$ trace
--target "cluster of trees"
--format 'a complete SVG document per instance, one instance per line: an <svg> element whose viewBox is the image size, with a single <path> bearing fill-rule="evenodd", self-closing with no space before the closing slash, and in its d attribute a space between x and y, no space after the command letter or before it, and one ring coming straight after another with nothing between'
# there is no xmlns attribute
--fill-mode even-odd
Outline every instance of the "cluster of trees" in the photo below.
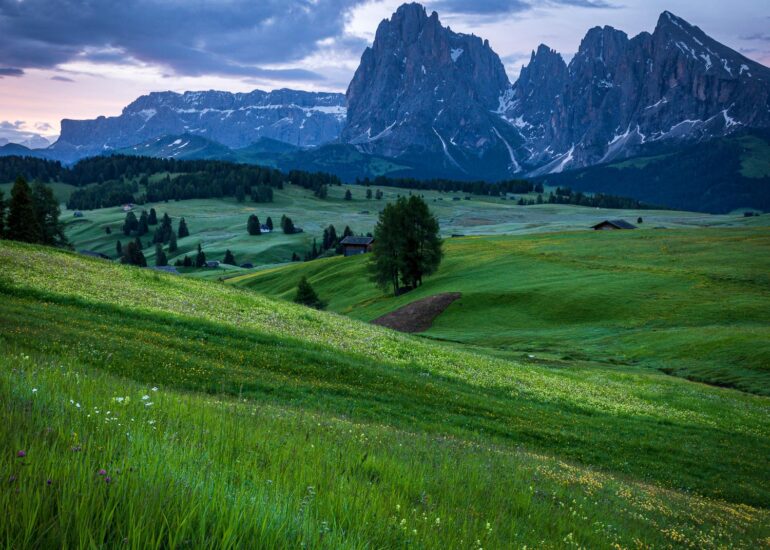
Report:
<svg viewBox="0 0 770 550"><path fill-rule="evenodd" d="M59 204L49 186L37 182L31 188L24 177L18 177L13 185L8 202L0 190L0 238L38 244L57 246L69 246L63 231L63 226L59 219L60 213Z"/></svg>
<svg viewBox="0 0 770 550"><path fill-rule="evenodd" d="M156 248L156 266L168 266L168 259L163 246L167 245L168 252L172 253L178 250L177 239L189 236L189 230L184 217L180 218L176 232L172 225L172 219L166 212L159 221L154 207L148 212L143 209L138 219L133 211L127 212L122 228L123 234L128 237L132 236L136 238L124 247L119 239L116 243L116 253L121 263L146 267L147 263L142 251L145 247L141 237L150 233L150 228L155 227L150 245L154 244Z"/></svg>
<svg viewBox="0 0 770 550"><path fill-rule="evenodd" d="M423 277L431 275L437 270L443 256L442 242L439 236L439 224L423 199L417 196L401 197L394 203L387 204L380 214L374 233L375 243L369 262L369 269L373 279L383 289L391 287L395 295L422 284Z"/></svg>
<svg viewBox="0 0 770 550"><path fill-rule="evenodd" d="M247 232L253 236L262 234L263 230L263 226L268 232L273 232L274 226L273 221L271 217L267 217L264 227L260 222L259 218L254 214L249 216L247 223Z"/></svg>
<svg viewBox="0 0 770 550"><path fill-rule="evenodd" d="M60 162L31 157L11 156L0 157L0 182L7 182L14 181L20 174L28 181L35 181L50 182L59 181L64 170Z"/></svg>
<svg viewBox="0 0 770 550"><path fill-rule="evenodd" d="M587 194L580 192L575 192L567 187L557 187L554 193L549 193L545 202L552 204L570 204L582 206L595 207L611 209L658 209L659 207L647 204L635 199L599 193L591 194Z"/></svg>
<svg viewBox="0 0 770 550"><path fill-rule="evenodd" d="M327 228L324 229L322 240L320 246L314 238L311 249L306 252L304 257L304 261L310 261L320 257L326 257L342 253L342 248L341 241L350 236L355 235L349 226L345 226L341 236L337 231L334 225L330 224Z"/></svg>
<svg viewBox="0 0 770 550"><path fill-rule="evenodd" d="M197 247L197 252L193 260L186 254L182 259L178 259L175 263L175 267L205 267L207 261L205 253L202 249L200 242Z"/></svg>

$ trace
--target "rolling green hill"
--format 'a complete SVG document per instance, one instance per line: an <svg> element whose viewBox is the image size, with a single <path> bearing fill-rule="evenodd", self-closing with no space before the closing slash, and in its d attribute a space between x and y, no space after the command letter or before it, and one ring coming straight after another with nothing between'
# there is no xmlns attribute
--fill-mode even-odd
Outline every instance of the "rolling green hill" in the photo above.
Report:
<svg viewBox="0 0 770 550"><path fill-rule="evenodd" d="M408 190L382 187L383 200L366 199L366 188L354 185L332 186L327 200L318 200L310 190L287 184L283 189L275 189L273 203L237 202L233 199L202 199L152 203L136 207L137 216L141 209L155 208L160 217L166 211L176 222L184 215L192 235L179 241L179 252L169 258L173 260L194 251L200 242L209 258L222 260L226 249L231 249L239 263L250 262L258 266L287 262L295 251L301 256L311 247L314 238L320 241L324 228L334 224L340 234L347 224L356 234L373 231L380 210L400 194L407 194ZM439 220L445 237L453 234L474 235L534 233L586 229L599 221L610 218L623 218L634 221L642 215L645 228L661 227L742 226L764 222L762 217L745 219L742 215L712 215L688 212L641 210L613 210L564 205L517 206L516 201L486 196L432 191L420 191ZM88 249L115 256L116 241L128 242L120 230L126 215L120 207L84 211L84 218L75 218L72 211L63 210L67 236L77 250ZM246 220L254 212L263 223L269 215L276 224L283 214L289 216L305 232L293 235L274 234L251 237L246 233ZM154 258L154 247L150 246L143 251L151 263ZM347 190L351 191L353 200L347 201L343 198ZM216 279L226 273L210 274ZM107 226L113 232L106 234Z"/></svg>
<svg viewBox="0 0 770 550"><path fill-rule="evenodd" d="M369 548L373 547L472 548L548 547L715 546L757 548L770 537L769 492L768 398L696 384L653 371L588 362L570 365L553 360L496 358L400 334L333 314L317 312L240 289L123 266L48 249L0 241L0 412L0 466L12 489L0 492L4 514L0 536L9 546L258 547Z"/></svg>
<svg viewBox="0 0 770 550"><path fill-rule="evenodd" d="M576 190L606 193L631 197L653 204L661 204L671 207L717 213L724 213L741 208L770 211L770 130L752 130L738 135L715 139L702 143L686 146L678 150L660 152L657 146L652 146L648 153L632 159L544 176L541 180L553 186L566 186Z"/></svg>
<svg viewBox="0 0 770 550"><path fill-rule="evenodd" d="M701 381L770 395L770 233L766 226L740 228L706 228L683 230L644 230L613 232L569 232L519 236L485 236L446 240L446 257L437 275L426 280L422 288L397 298L386 296L368 280L364 257L330 259L265 270L228 279L228 283L287 299L292 297L300 276L306 276L332 310L369 321L417 299L445 292L462 292L462 298L450 306L424 335L435 339L474 345L511 358L534 356L541 360L556 360L565 365L579 365L586 361L623 366L642 366Z"/></svg>

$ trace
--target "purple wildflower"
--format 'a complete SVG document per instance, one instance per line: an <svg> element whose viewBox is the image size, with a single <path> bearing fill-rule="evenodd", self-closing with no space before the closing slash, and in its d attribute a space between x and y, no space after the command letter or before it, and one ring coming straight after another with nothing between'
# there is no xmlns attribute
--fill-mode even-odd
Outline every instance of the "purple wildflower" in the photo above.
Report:
<svg viewBox="0 0 770 550"><path fill-rule="evenodd" d="M18 459L19 458L23 458L26 456L26 452L23 450L19 450L17 454Z"/></svg>
<svg viewBox="0 0 770 550"><path fill-rule="evenodd" d="M98 472L98 475L103 476L105 476L107 473L108 472L104 469L100 469Z"/></svg>
<svg viewBox="0 0 770 550"><path fill-rule="evenodd" d="M107 484L111 483L111 477L107 476L106 478L105 476L105 481Z"/></svg>
<svg viewBox="0 0 770 550"><path fill-rule="evenodd" d="M49 484L49 487L52 483L52 480L50 479L49 478L46 482L48 486Z"/></svg>

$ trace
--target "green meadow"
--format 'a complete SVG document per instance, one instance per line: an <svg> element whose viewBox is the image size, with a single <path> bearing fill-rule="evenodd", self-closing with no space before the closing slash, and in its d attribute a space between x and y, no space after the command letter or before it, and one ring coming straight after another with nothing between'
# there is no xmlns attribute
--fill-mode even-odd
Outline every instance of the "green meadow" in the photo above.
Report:
<svg viewBox="0 0 770 550"><path fill-rule="evenodd" d="M311 191L289 184L283 190L275 190L274 203L237 202L233 199L204 199L142 205L134 208L138 216L141 209L155 208L160 218L166 211L173 219L175 229L180 217L185 218L192 235L179 241L179 250L170 260L194 253L200 242L209 259L221 260L226 250L231 250L239 264L247 262L262 266L290 261L293 251L302 257L316 239L320 241L324 228L333 223L340 234L347 224L356 233L372 232L380 211L386 203L410 191L383 187L383 200L366 199L364 187L344 185L330 188L328 200L318 200ZM608 210L565 205L517 206L514 200L456 193L420 192L438 218L444 235L460 234L467 235L526 234L559 231L583 230L607 218L624 218L633 222L642 216L646 228L661 227L670 228L712 226L726 227L759 222L742 218L742 214L720 216L689 212L646 210ZM84 218L75 218L72 211L63 211L62 218L67 224L66 234L77 250L88 249L115 257L116 241L121 240L125 245L128 239L121 231L125 213L120 207L84 211ZM277 226L282 215L288 215L304 233L287 235L278 232L267 235L249 236L246 231L246 221L250 214L256 214L263 224L269 215ZM143 251L151 265L154 261L154 246ZM347 189L351 189L353 201L342 200ZM202 275L215 278L233 273L209 273ZM143 237L147 245L152 234ZM105 234L108 226L113 233Z"/></svg>
<svg viewBox="0 0 770 550"><path fill-rule="evenodd" d="M483 236L445 240L445 259L438 273L416 290L396 298L384 294L368 280L365 257L325 259L236 276L226 282L284 299L292 299L299 278L305 275L332 310L367 322L420 298L444 292L462 292L462 298L451 305L423 335L433 339L475 346L490 353L539 361L555 361L566 367L599 362L616 369L647 367L700 381L770 396L770 232L767 227L744 227L593 232L585 231L513 236Z"/></svg>
<svg viewBox="0 0 770 550"><path fill-rule="evenodd" d="M66 252L0 241L0 412L0 469L3 473L1 540L8 547L493 548L765 547L770 539L770 441L767 421L770 405L766 397L691 382L651 369L591 361L523 357L400 334L333 313L317 312L241 288L119 265ZM547 239L581 238L565 235L499 238L519 256L528 247L537 255L557 254L560 245ZM694 285L707 285L706 273L727 278L729 261L712 267L704 254ZM762 286L766 271L753 278L737 270L726 288ZM453 256L478 239L462 239L447 245L446 271L452 272ZM748 230L736 230L726 249L738 249L741 240L761 239ZM649 259L647 270L677 274L673 262ZM599 236L631 240L645 233ZM479 270L493 251L478 253ZM718 239L715 230L702 239Z"/></svg>

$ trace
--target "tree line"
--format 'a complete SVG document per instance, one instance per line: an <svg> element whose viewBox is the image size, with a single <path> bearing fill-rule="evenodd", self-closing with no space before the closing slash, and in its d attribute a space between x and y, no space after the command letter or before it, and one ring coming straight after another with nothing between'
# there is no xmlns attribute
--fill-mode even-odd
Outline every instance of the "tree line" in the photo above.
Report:
<svg viewBox="0 0 770 550"><path fill-rule="evenodd" d="M6 200L2 191L0 191L0 238L25 242L29 243L63 247L70 246L63 230L63 225L59 219L60 213L59 204L49 186L36 182L30 187L25 178L18 176L11 190L9 200Z"/></svg>

